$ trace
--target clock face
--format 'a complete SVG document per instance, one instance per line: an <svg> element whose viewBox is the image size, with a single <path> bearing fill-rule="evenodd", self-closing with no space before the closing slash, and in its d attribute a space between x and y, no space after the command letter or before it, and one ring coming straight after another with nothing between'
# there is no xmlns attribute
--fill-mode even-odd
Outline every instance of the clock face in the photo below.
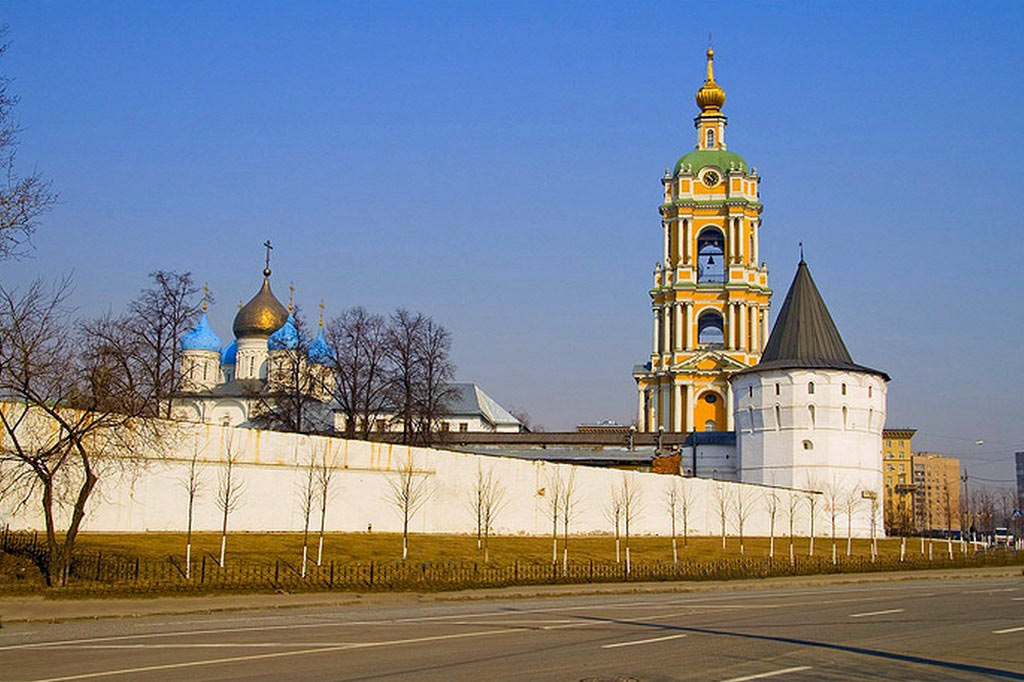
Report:
<svg viewBox="0 0 1024 682"><path fill-rule="evenodd" d="M720 180L718 173L714 171L708 171L703 175L702 180L703 184L708 187L712 187L718 184Z"/></svg>

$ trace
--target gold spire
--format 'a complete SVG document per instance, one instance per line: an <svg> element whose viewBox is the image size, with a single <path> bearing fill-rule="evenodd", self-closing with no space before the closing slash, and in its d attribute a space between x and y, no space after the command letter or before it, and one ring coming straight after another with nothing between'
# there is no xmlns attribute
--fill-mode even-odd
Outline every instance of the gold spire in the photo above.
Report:
<svg viewBox="0 0 1024 682"><path fill-rule="evenodd" d="M289 283L289 296L288 313L292 314L294 310L294 303L293 303L295 287L294 288L294 283Z"/></svg>
<svg viewBox="0 0 1024 682"><path fill-rule="evenodd" d="M726 96L723 89L714 82L713 63L714 52L709 43L709 47L706 53L707 61L707 74L706 81L696 94L696 102L701 109L702 114L718 114L725 101Z"/></svg>
<svg viewBox="0 0 1024 682"><path fill-rule="evenodd" d="M207 312L208 306L209 290L208 283L204 283L203 290L202 310L204 313Z"/></svg>
<svg viewBox="0 0 1024 682"><path fill-rule="evenodd" d="M324 318L324 314L325 306L322 298L319 305L319 312L320 310L319 319L319 329L323 329Z"/></svg>

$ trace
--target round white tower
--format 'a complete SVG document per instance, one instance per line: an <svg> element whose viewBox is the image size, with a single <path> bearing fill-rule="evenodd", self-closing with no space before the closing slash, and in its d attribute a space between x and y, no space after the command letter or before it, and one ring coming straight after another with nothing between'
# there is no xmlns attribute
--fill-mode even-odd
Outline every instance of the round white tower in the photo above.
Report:
<svg viewBox="0 0 1024 682"><path fill-rule="evenodd" d="M873 509L877 527L881 528L882 475L881 446L885 418L887 374L854 363L816 287L805 262L802 258L759 364L735 373L731 380L741 481L820 491L840 504L855 498L854 505L861 510L859 525L862 529L869 525Z"/></svg>

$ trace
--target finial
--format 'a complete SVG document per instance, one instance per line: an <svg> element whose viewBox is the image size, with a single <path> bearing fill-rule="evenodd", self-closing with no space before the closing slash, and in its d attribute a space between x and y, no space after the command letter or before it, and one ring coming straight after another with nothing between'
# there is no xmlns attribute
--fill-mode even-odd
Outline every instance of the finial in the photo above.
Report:
<svg viewBox="0 0 1024 682"><path fill-rule="evenodd" d="M321 299L319 306L320 313L319 318L319 328L323 330L324 316L325 305L323 299Z"/></svg>
<svg viewBox="0 0 1024 682"><path fill-rule="evenodd" d="M240 310L243 308L243 303L240 299L237 304L237 309Z"/></svg>
<svg viewBox="0 0 1024 682"><path fill-rule="evenodd" d="M294 283L289 283L289 301L288 310L289 314L293 314L294 305L293 303L295 287L294 288Z"/></svg>
<svg viewBox="0 0 1024 682"><path fill-rule="evenodd" d="M804 264L805 263L804 258L804 254L803 245L802 241L799 242L800 256L800 264Z"/></svg>
<svg viewBox="0 0 1024 682"><path fill-rule="evenodd" d="M265 264L265 268L263 272L265 278L269 278L271 274L270 265L270 253L273 247L269 239L262 245L266 248Z"/></svg>
<svg viewBox="0 0 1024 682"><path fill-rule="evenodd" d="M709 37L708 48L706 53L707 59L707 82L712 83L714 82L713 71L713 63L714 51L712 45L712 36L709 31Z"/></svg>
<svg viewBox="0 0 1024 682"><path fill-rule="evenodd" d="M203 289L202 310L204 313L207 312L208 305L209 291L208 283L204 283Z"/></svg>

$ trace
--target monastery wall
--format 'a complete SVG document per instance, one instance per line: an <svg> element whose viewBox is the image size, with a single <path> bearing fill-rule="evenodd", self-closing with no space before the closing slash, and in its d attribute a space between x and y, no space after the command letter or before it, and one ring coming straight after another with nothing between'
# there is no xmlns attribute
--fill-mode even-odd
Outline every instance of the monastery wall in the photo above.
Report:
<svg viewBox="0 0 1024 682"><path fill-rule="evenodd" d="M505 504L496 517L494 532L501 534L543 535L550 533L549 495L556 476L564 481L574 474L578 501L570 533L610 533L614 527L609 519L612 491L626 480L639 491L640 508L630 526L633 534L670 534L671 520L664 504L670 485L682 485L691 501L688 523L691 534L717 535L720 531L720 501L724 495L728 505L728 533L738 533L735 506L740 500L748 511L744 535L768 535L769 520L764 503L764 486L581 466L315 436L298 435L215 425L184 425L173 451L164 455L142 454L140 466L106 472L89 505L84 531L182 531L186 524L187 498L185 486L192 452L199 452L201 489L194 511L194 529L206 531L220 530L221 515L215 501L227 449L238 454L233 476L242 484L242 496L228 523L230 531L302 531L301 501L308 460L325 449L336 464L325 523L328 531L401 531L400 512L390 500L397 469L409 459L426 480L430 497L411 522L413 533L475 533L475 517L471 500L478 471L490 472L505 490ZM9 497L0 508L0 520L16 528L42 528L36 499L28 507L13 511ZM806 493L775 489L781 496L776 523L777 532L788 528L785 512L790 493L801 498L795 525L797 534L807 535L809 523ZM862 538L870 535L869 515L862 513L854 518L854 534ZM827 531L827 521L820 498L816 525L819 535ZM317 511L310 526L320 525Z"/></svg>

